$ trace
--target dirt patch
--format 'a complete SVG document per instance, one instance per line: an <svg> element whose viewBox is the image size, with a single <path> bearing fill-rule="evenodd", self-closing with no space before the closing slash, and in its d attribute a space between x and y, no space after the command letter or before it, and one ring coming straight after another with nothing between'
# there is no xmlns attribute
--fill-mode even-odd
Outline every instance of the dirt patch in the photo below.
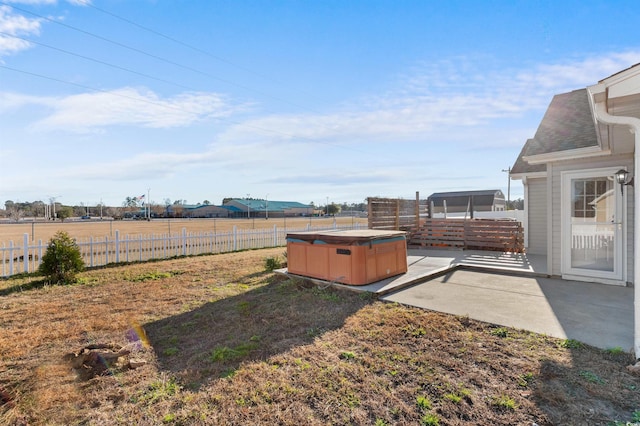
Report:
<svg viewBox="0 0 640 426"><path fill-rule="evenodd" d="M56 287L28 285L36 277L1 281L0 286L25 288L0 297L0 424L216 424L394 425L577 424L604 425L635 420L640 414L640 379L625 368L633 362L629 355L617 350L603 351L580 344L447 315L377 301L365 295L316 287L305 282L284 280L264 271L266 258L283 255L282 248L145 263L83 272L77 285ZM144 361L140 368L130 368L132 360ZM113 361L102 364L101 357Z"/></svg>

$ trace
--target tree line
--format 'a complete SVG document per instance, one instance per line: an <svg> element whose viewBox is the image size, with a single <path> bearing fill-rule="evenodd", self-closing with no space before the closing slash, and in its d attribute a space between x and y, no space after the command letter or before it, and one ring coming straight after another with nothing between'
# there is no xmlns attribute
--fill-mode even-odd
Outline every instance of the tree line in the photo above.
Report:
<svg viewBox="0 0 640 426"><path fill-rule="evenodd" d="M143 209L148 209L151 217L166 217L168 206L172 206L172 216L177 217L182 217L187 201L182 199L176 200L164 199L162 204L147 201L144 196L127 196L120 207L108 206L102 203L92 206L82 203L73 206L65 205L58 201L52 200L45 202L41 200L30 202L15 202L11 200L4 201L5 209L0 209L0 217L5 217L14 220L19 220L23 218L42 218L46 220L64 220L70 217L106 217L118 219L136 216ZM331 215L349 211L367 212L367 202L353 203L333 203L315 206L314 202L310 202L314 209L319 210ZM211 201L205 200L194 205L211 205ZM222 200L223 206L226 202L239 198L227 197ZM241 198L249 200L263 200L255 198Z"/></svg>

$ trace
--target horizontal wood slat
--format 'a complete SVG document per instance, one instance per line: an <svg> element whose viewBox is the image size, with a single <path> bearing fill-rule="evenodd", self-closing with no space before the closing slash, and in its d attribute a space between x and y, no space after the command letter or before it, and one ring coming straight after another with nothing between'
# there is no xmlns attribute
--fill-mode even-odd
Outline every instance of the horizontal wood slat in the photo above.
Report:
<svg viewBox="0 0 640 426"><path fill-rule="evenodd" d="M425 217L429 215L427 200L412 200L384 198L368 197L368 225L369 229L393 230L400 230L410 232L415 231L419 225L418 220L419 215Z"/></svg>
<svg viewBox="0 0 640 426"><path fill-rule="evenodd" d="M509 220L474 219L469 220L455 219L426 219L419 229L409 237L409 246L444 248L489 250L511 252L524 252L524 231L520 222Z"/></svg>

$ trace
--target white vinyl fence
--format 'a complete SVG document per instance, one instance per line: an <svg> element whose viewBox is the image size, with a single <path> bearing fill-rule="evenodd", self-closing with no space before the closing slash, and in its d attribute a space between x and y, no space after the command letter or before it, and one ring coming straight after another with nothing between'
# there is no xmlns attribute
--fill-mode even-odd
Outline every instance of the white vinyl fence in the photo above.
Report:
<svg viewBox="0 0 640 426"><path fill-rule="evenodd" d="M358 229L363 227L357 223L353 225L340 226L335 224L329 227L313 227L308 225L304 228L293 229L289 228L253 229L238 229L234 226L233 230L228 232L187 232L185 227L180 233L120 236L119 231L115 231L114 237L93 238L76 240L86 267L95 267L115 263L123 263L194 255L222 253L242 250L286 246L286 234L292 232L349 229ZM8 245L3 242L0 247L0 266L3 277L37 271L48 244L40 240L35 244L29 244L29 234L24 234L22 245L10 241Z"/></svg>

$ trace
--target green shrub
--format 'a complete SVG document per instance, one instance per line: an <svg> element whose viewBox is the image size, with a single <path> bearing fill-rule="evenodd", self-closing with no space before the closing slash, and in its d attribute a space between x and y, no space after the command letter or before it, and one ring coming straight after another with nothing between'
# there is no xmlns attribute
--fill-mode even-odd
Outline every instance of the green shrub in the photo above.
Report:
<svg viewBox="0 0 640 426"><path fill-rule="evenodd" d="M273 272L274 270L279 269L282 267L282 263L280 258L276 256L277 257L269 257L265 259L265 271L269 272Z"/></svg>
<svg viewBox="0 0 640 426"><path fill-rule="evenodd" d="M42 262L39 267L39 273L46 276L51 283L69 283L74 281L77 273L84 269L84 265L79 248L74 240L65 231L58 231L50 240L45 253L42 258Z"/></svg>

